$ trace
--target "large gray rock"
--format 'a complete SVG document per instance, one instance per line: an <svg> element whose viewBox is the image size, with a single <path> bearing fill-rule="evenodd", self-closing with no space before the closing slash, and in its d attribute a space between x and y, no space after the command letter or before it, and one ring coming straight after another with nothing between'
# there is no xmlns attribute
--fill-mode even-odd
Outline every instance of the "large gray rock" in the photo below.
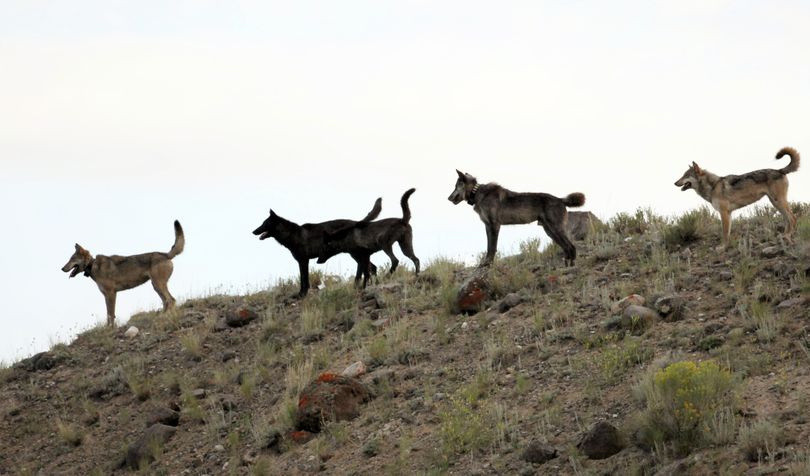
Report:
<svg viewBox="0 0 810 476"><path fill-rule="evenodd" d="M643 306L635 305L630 305L623 311L621 322L621 327L629 331L635 335L640 335L654 324L660 317L655 310Z"/></svg>
<svg viewBox="0 0 810 476"><path fill-rule="evenodd" d="M570 238L575 241L581 241L586 239L593 231L595 229L603 224L591 211L568 211L566 230Z"/></svg>

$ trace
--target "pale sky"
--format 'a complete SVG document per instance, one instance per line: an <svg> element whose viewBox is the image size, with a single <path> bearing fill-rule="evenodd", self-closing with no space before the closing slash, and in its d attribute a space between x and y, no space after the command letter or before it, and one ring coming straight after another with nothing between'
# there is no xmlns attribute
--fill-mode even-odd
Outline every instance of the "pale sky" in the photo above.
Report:
<svg viewBox="0 0 810 476"><path fill-rule="evenodd" d="M250 233L265 217L269 208L298 223L364 216L377 196L383 196L383 216L399 216L399 196L411 186L415 251L425 264L438 255L469 260L486 248L483 226L469 206L448 203L457 168L516 190L587 194L587 209L604 218L645 205L667 215L704 204L694 192L683 193L672 185L692 160L720 175L786 165L772 158L786 144L810 154L810 28L810 3L797 1L651 1L401 2L17 1L0 2L0 205L3 217L1 295L6 329L0 336L0 359L8 362L46 348L104 320L104 300L93 282L83 276L70 280L60 271L78 241L96 255L167 251L173 242L172 219L179 218L187 233L187 250L177 258L169 289L181 300L216 292L260 290L280 277L297 277L297 268L288 251L273 240L259 241ZM134 311L159 307L160 301L149 284L118 294L117 314L121 325ZM544 235L536 225L503 228L499 250L513 253L521 240ZM810 201L808 166L790 176L792 201ZM341 258L320 269L348 274L351 261Z"/></svg>

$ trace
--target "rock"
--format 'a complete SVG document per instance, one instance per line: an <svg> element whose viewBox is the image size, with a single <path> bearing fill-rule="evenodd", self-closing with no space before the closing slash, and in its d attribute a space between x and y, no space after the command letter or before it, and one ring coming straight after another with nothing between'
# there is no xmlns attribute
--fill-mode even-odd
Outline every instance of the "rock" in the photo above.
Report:
<svg viewBox="0 0 810 476"><path fill-rule="evenodd" d="M595 424L580 440L577 446L583 453L591 459L605 459L617 453L623 449L624 445L617 429L612 425L603 421Z"/></svg>
<svg viewBox="0 0 810 476"><path fill-rule="evenodd" d="M215 452L223 452L225 451L225 447L221 444L218 444L214 446L213 449Z"/></svg>
<svg viewBox="0 0 810 476"><path fill-rule="evenodd" d="M775 257L781 255L783 251L780 246L769 246L762 249L760 255L765 258L770 258Z"/></svg>
<svg viewBox="0 0 810 476"><path fill-rule="evenodd" d="M390 319L388 318L380 318L371 322L372 326L376 328L380 328L384 327L388 323Z"/></svg>
<svg viewBox="0 0 810 476"><path fill-rule="evenodd" d="M238 406L236 402L236 398L232 395L223 394L218 396L217 400L222 410L229 412L236 410Z"/></svg>
<svg viewBox="0 0 810 476"><path fill-rule="evenodd" d="M721 280L726 281L730 281L734 276L733 272L729 270L720 270L717 275L720 279Z"/></svg>
<svg viewBox="0 0 810 476"><path fill-rule="evenodd" d="M173 427L179 426L178 425L180 417L180 413L171 409L164 407L158 407L149 413L146 419L146 426L150 427L155 424L161 424Z"/></svg>
<svg viewBox="0 0 810 476"><path fill-rule="evenodd" d="M257 313L249 309L242 308L238 309L233 309L228 311L225 316L225 324L230 327L241 327L246 325L255 320L259 317Z"/></svg>
<svg viewBox="0 0 810 476"><path fill-rule="evenodd" d="M341 374L342 376L355 378L365 374L367 372L367 368L362 361L357 361L346 368Z"/></svg>
<svg viewBox="0 0 810 476"><path fill-rule="evenodd" d="M143 463L149 463L155 459L156 450L163 446L175 433L177 429L171 426L160 424L155 424L146 429L143 435L130 445L127 449L125 459L123 464L132 469L138 469Z"/></svg>
<svg viewBox="0 0 810 476"><path fill-rule="evenodd" d="M22 369L29 372L42 371L49 370L55 367L65 360L64 356L59 355L49 352L41 352L22 360L15 364L14 368Z"/></svg>
<svg viewBox="0 0 810 476"><path fill-rule="evenodd" d="M293 431L288 434L288 438L292 441L299 444L304 444L310 441L315 438L316 434L305 430L299 430L297 431Z"/></svg>
<svg viewBox="0 0 810 476"><path fill-rule="evenodd" d="M231 350L225 350L221 355L220 360L223 362L227 362L237 357L237 353L235 351Z"/></svg>
<svg viewBox="0 0 810 476"><path fill-rule="evenodd" d="M600 323L603 328L608 331L617 330L621 328L622 318L621 316L612 316L605 319Z"/></svg>
<svg viewBox="0 0 810 476"><path fill-rule="evenodd" d="M484 307L484 303L490 296L490 286L486 279L486 271L482 270L477 272L463 283L458 292L455 302L455 308L457 313L473 314L478 312Z"/></svg>
<svg viewBox="0 0 810 476"><path fill-rule="evenodd" d="M644 298L637 294L631 294L613 304L610 309L613 314L618 314L625 310L628 306L632 305L643 306L646 302Z"/></svg>
<svg viewBox="0 0 810 476"><path fill-rule="evenodd" d="M667 321L677 321L682 320L686 306L685 305L685 301L681 296L675 295L666 295L656 299L654 305L656 311Z"/></svg>
<svg viewBox="0 0 810 476"><path fill-rule="evenodd" d="M503 313L518 305L523 302L523 298L516 293L510 293L503 298L497 305L498 312Z"/></svg>
<svg viewBox="0 0 810 476"><path fill-rule="evenodd" d="M201 388L196 389L192 390L191 394L194 398L199 399L204 399L207 394L206 390Z"/></svg>
<svg viewBox="0 0 810 476"><path fill-rule="evenodd" d="M652 326L659 317L656 311L643 306L635 305L629 305L623 312L621 320L621 327L636 335L642 334L645 330Z"/></svg>
<svg viewBox="0 0 810 476"><path fill-rule="evenodd" d="M299 400L295 418L295 429L316 433L320 431L322 422L350 420L360 415L360 405L371 399L371 392L363 383L354 378L328 373L324 373L306 386L299 396Z"/></svg>
<svg viewBox="0 0 810 476"><path fill-rule="evenodd" d="M381 309L385 307L384 301L379 292L374 289L366 289L361 296L361 300L360 309L371 310Z"/></svg>
<svg viewBox="0 0 810 476"><path fill-rule="evenodd" d="M530 463L541 464L557 457L557 450L545 443L536 440L531 442L521 455L521 459Z"/></svg>
<svg viewBox="0 0 810 476"><path fill-rule="evenodd" d="M135 326L131 326L125 331L124 336L128 338L132 338L136 337L139 333L139 329Z"/></svg>
<svg viewBox="0 0 810 476"><path fill-rule="evenodd" d="M806 298L802 297L797 297L782 301L775 307L780 308L788 308L805 304Z"/></svg>
<svg viewBox="0 0 810 476"><path fill-rule="evenodd" d="M583 241L598 227L602 226L603 224L591 211L568 211L567 218L566 230L570 238L575 241Z"/></svg>

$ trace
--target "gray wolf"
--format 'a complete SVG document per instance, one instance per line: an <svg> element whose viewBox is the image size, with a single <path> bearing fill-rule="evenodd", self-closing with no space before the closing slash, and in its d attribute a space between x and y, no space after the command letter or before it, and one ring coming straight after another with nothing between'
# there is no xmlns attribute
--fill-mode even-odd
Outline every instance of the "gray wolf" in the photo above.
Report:
<svg viewBox="0 0 810 476"><path fill-rule="evenodd" d="M787 199L788 183L787 174L797 171L800 163L799 153L794 148L784 147L776 153L776 160L788 155L791 161L781 169L762 169L739 175L718 176L700 167L693 161L684 174L674 184L684 191L692 189L701 197L710 203L720 213L722 225L722 247L728 247L731 222L731 212L753 203L766 196L783 217L785 221L784 238L790 243L796 227L796 219L791 210Z"/></svg>
<svg viewBox="0 0 810 476"><path fill-rule="evenodd" d="M317 262L324 263L333 256L340 253L349 253L362 259L359 263L360 267L368 264L370 256L374 253L381 250L385 252L391 260L390 274L394 272L400 262L393 252L393 244L398 242L402 252L414 263L416 275L420 270L420 262L413 251L412 236L412 229L410 223L411 213L408 203L409 196L416 190L412 188L405 192L401 198L402 218L390 218L369 222L359 222L352 226L333 232L326 232L325 245L322 249ZM367 285L370 273L367 268L363 274L363 288Z"/></svg>
<svg viewBox="0 0 810 476"><path fill-rule="evenodd" d="M485 225L487 238L487 254L481 265L485 266L491 264L496 254L498 236L501 225L537 223L543 227L547 235L563 249L566 265L573 266L577 249L566 234L567 207L581 207L586 201L583 193L571 193L562 199L546 193L520 193L509 190L495 183L479 184L476 178L469 174L456 170L458 177L455 187L448 200L455 204L465 201L473 207Z"/></svg>
<svg viewBox="0 0 810 476"><path fill-rule="evenodd" d="M300 290L297 296L302 297L306 296L310 286L309 279L309 259L318 258L325 245L325 236L327 232L334 232L355 225L357 221L345 219L341 219L312 224L299 225L278 215L271 208L269 217L257 228L252 233L262 240L272 237L283 246L289 250L299 265L300 277ZM377 268L365 259L351 254L358 264L354 282L358 282L363 272L374 272ZM381 210L381 198L377 198L372 209L360 222L368 222L376 218Z"/></svg>
<svg viewBox="0 0 810 476"><path fill-rule="evenodd" d="M105 299L108 325L115 325L115 305L117 292L133 288L151 280L153 287L163 302L163 311L174 308L175 300L168 290L167 283L173 271L172 259L183 251L185 243L184 233L179 221L174 220L175 242L168 253L154 252L128 256L110 255L112 256L98 255L94 258L90 252L76 243L75 251L63 268L62 272L70 272L70 279L80 273L94 280Z"/></svg>

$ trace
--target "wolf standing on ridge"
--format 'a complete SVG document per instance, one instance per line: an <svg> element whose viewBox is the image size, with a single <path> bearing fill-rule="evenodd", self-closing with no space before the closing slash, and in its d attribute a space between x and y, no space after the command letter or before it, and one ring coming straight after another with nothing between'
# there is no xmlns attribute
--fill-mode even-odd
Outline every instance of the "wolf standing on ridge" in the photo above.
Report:
<svg viewBox="0 0 810 476"><path fill-rule="evenodd" d="M341 219L311 224L307 223L300 225L278 215L271 209L268 218L252 232L262 240L272 237L282 245L288 249L298 263L300 275L300 290L297 296L306 297L310 286L309 279L309 259L318 258L325 245L325 236L327 232L339 230L354 225L357 221L345 219ZM359 281L363 271L374 273L377 267L370 263L361 263L359 256L351 255L358 264L355 278L355 282ZM368 222L375 219L381 211L381 198L377 198L371 211L360 222Z"/></svg>
<svg viewBox="0 0 810 476"><path fill-rule="evenodd" d="M183 251L185 242L184 233L179 221L174 220L175 242L168 253L152 252L129 256L110 255L112 256L98 255L94 258L91 253L76 243L75 251L63 268L62 272L70 272L70 279L80 273L93 279L104 296L107 310L107 325L113 326L115 321L115 306L117 292L133 288L151 280L153 287L163 302L163 310L167 311L175 306L175 300L168 290L167 283L173 271L172 259Z"/></svg>
<svg viewBox="0 0 810 476"><path fill-rule="evenodd" d="M412 228L410 224L411 212L408 203L409 197L415 192L415 188L411 188L402 195L400 202L402 210L402 218L388 218L370 222L359 222L351 226L338 231L325 233L325 243L317 262L324 263L333 256L340 253L349 253L353 256L360 258L359 266L364 268L363 277L363 288L367 285L371 273L369 259L372 254L381 250L385 252L391 260L390 274L394 273L400 261L393 252L393 244L398 242L403 254L410 258L414 265L416 275L420 270L420 261L415 255L412 242L413 238Z"/></svg>
<svg viewBox="0 0 810 476"><path fill-rule="evenodd" d="M456 170L458 177L455 187L448 200L455 204L465 201L473 207L485 225L487 237L487 252L482 267L491 264L496 253L498 236L501 225L537 223L542 226L549 237L564 250L566 265L573 266L576 255L576 248L566 233L567 207L579 207L585 204L585 196L581 193L572 193L562 199L546 193L520 193L509 190L495 183L479 184L476 178L469 174Z"/></svg>
<svg viewBox="0 0 810 476"><path fill-rule="evenodd" d="M785 221L784 239L790 243L796 227L796 218L792 212L787 198L788 184L787 174L797 171L800 163L800 154L792 147L783 147L774 158L779 159L786 155L790 157L790 163L781 169L762 169L739 175L718 176L700 167L694 161L678 181L673 184L683 191L694 189L697 194L708 202L720 213L722 225L722 246L727 247L729 243L731 220L731 212L755 202L767 195L771 203L782 215Z"/></svg>

